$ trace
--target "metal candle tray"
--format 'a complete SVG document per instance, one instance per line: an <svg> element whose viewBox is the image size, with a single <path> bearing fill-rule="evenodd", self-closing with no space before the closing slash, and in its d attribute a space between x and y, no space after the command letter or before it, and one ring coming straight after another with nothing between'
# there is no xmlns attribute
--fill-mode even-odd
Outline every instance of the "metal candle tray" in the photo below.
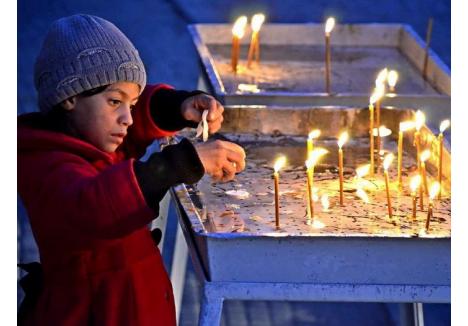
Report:
<svg viewBox="0 0 468 326"><path fill-rule="evenodd" d="M381 177L367 178L370 186L380 190L370 190L371 204L362 203L354 191L354 168L360 164L368 162L368 123L369 113L367 109L344 107L284 107L233 106L226 107L224 124L221 136L244 145L247 153L247 169L232 182L212 185L207 177L194 186L181 185L173 189L184 234L201 262L207 279L213 281L240 282L287 282L332 284L374 284L450 286L450 153L444 147L444 198L435 204L435 215L428 233L421 231L424 227L426 212L418 212L417 221L410 220L411 200L406 190L399 195L396 185L396 160L391 170L392 186L391 190L394 203L394 220L388 218L385 197L376 193L385 193ZM322 129L322 135L315 145L327 148L330 152L316 168L315 181L320 192L329 192L331 205L329 212L323 211L320 202L316 203L316 219L324 222L325 227L320 229L306 224L306 213L304 197L306 176L304 168L306 135L313 128ZM274 228L274 211L271 174L274 157L281 152L290 158L290 164L280 173L281 209L281 230ZM345 128L351 134L351 141L344 146L345 158L345 208L337 205L336 138ZM413 118L414 112L408 109L382 108L382 122L396 134L399 122ZM405 133L404 182L414 173L415 159L412 132ZM434 134L425 126L422 130L423 148L433 145L436 156L438 150L433 141ZM251 195L245 199L227 196L225 190L247 190ZM428 161L428 170L433 180L437 173L435 156ZM395 139L384 139L384 149L396 153Z"/></svg>
<svg viewBox="0 0 468 326"><path fill-rule="evenodd" d="M324 24L265 24L260 31L261 49L260 64L247 69L246 64L247 53L251 35L249 29L241 41L239 72L232 74L230 62L232 35L230 24L195 24L188 27L201 60L203 73L202 87L211 91L226 105L247 105L251 104L272 105L306 105L321 106L326 105L365 106L368 102L377 73L384 67L398 70L400 77L394 94L388 94L385 100L388 105L399 107L421 107L429 109L450 110L450 70L433 51L429 49L427 82L422 78L422 74L425 51L425 44L410 26L402 24L349 24L337 25L331 35L332 66L331 87L331 94L325 93L324 32ZM242 91L238 89L240 83L257 85L258 91Z"/></svg>

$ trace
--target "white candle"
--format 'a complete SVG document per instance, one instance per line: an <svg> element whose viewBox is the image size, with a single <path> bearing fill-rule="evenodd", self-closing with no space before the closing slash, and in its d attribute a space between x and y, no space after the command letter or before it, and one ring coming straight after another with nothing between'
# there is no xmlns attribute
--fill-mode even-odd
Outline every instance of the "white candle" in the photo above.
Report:
<svg viewBox="0 0 468 326"><path fill-rule="evenodd" d="M335 18L331 17L327 19L325 26L325 45L326 77L326 91L329 95L331 91L331 60L330 39L331 31L332 31L335 25Z"/></svg>

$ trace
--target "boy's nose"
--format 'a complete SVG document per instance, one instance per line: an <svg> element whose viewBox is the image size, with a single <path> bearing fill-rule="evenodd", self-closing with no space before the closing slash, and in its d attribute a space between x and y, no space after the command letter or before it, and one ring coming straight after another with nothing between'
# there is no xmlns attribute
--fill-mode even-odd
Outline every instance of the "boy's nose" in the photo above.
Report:
<svg viewBox="0 0 468 326"><path fill-rule="evenodd" d="M133 118L132 118L130 106L126 106L123 111L119 118L119 123L125 125L125 126L129 126L133 124Z"/></svg>

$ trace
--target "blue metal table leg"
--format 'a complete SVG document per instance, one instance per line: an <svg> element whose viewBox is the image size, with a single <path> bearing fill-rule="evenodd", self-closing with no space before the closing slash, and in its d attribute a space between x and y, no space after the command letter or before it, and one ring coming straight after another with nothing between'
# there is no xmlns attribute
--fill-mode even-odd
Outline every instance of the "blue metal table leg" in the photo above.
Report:
<svg viewBox="0 0 468 326"><path fill-rule="evenodd" d="M401 303L400 306L400 324L403 326L424 326L423 307L423 303Z"/></svg>
<svg viewBox="0 0 468 326"><path fill-rule="evenodd" d="M205 282L203 288L202 302L201 305L199 319L199 326L213 326L220 325L222 309L224 298L211 291L211 286Z"/></svg>

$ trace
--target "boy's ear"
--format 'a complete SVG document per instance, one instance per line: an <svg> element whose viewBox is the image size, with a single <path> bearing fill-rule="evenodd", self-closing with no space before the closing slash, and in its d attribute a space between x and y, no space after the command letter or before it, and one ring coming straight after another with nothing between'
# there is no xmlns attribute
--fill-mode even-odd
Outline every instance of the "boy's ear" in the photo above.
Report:
<svg viewBox="0 0 468 326"><path fill-rule="evenodd" d="M74 96L67 99L60 103L61 107L65 109L66 111L70 111L74 109L76 104L76 96L75 98Z"/></svg>

